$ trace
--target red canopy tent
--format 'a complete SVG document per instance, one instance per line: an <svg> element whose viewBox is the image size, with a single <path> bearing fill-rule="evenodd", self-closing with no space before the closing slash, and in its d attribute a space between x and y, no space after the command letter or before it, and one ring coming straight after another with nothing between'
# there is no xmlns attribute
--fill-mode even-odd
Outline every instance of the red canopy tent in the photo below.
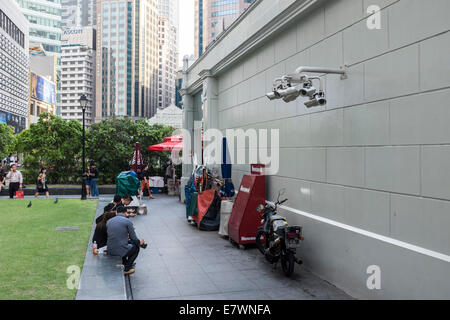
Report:
<svg viewBox="0 0 450 320"><path fill-rule="evenodd" d="M151 146L149 148L150 151L182 151L183 147L183 143L182 141L183 137L182 134L178 134L173 136L164 138L164 142L163 143ZM202 138L203 140L203 136L202 134Z"/></svg>
<svg viewBox="0 0 450 320"><path fill-rule="evenodd" d="M182 134L179 134L169 137L164 138L164 142L171 141L177 141L182 142L183 136Z"/></svg>
<svg viewBox="0 0 450 320"><path fill-rule="evenodd" d="M148 147L150 151L173 151L173 150L177 151L181 151L183 147L183 145L182 141L166 141L162 143Z"/></svg>

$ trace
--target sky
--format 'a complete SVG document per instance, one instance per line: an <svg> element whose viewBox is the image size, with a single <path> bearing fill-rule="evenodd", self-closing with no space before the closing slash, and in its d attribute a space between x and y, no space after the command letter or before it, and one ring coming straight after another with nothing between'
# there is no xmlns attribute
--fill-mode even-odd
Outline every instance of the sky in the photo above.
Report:
<svg viewBox="0 0 450 320"><path fill-rule="evenodd" d="M183 57L186 55L194 55L194 0L179 0L179 26L180 30L179 45L179 66L182 66Z"/></svg>

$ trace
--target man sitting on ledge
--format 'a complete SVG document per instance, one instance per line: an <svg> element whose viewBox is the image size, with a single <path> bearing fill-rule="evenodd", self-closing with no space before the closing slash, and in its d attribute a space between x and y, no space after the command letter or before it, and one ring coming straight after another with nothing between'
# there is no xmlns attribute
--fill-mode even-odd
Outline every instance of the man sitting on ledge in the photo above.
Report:
<svg viewBox="0 0 450 320"><path fill-rule="evenodd" d="M143 239L139 240L136 235L133 224L130 220L125 217L123 212L125 208L118 208L117 216L109 220L106 225L107 233L107 251L108 255L118 256L122 257L122 261L124 266L124 274L127 275L134 273L135 271L133 267L141 247L145 249L147 245Z"/></svg>
<svg viewBox="0 0 450 320"><path fill-rule="evenodd" d="M135 214L133 209L127 207L131 204L132 200L132 197L128 195L124 195L121 199L121 201L120 203L116 205L116 209L118 212L123 209L120 208L126 208L126 210L121 212L125 213L124 214L124 216L129 218L132 217L136 217L136 214Z"/></svg>

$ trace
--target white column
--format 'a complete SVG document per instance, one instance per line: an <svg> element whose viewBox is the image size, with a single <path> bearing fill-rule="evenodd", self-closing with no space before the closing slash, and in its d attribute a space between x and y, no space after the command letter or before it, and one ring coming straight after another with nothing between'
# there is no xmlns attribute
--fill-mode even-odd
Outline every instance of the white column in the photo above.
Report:
<svg viewBox="0 0 450 320"><path fill-rule="evenodd" d="M186 137L183 137L183 155L189 155L189 158L191 158L193 145L194 121L194 100L191 95L187 94L186 90L180 90L183 97L183 129L187 130L190 134ZM181 193L181 201L185 203L185 197L184 188L191 176L193 170L192 159L191 162L182 164Z"/></svg>
<svg viewBox="0 0 450 320"><path fill-rule="evenodd" d="M200 73L200 76L203 80L203 90L204 114L203 116L205 124L204 128L205 130L212 129L219 129L218 112L219 107L218 106L218 86L217 79L213 77L209 70L205 70Z"/></svg>

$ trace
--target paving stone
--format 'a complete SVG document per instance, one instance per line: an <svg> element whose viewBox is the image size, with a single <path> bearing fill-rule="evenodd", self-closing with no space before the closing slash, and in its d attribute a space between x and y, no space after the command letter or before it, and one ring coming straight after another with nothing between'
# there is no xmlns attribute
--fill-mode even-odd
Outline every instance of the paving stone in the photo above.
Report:
<svg viewBox="0 0 450 320"><path fill-rule="evenodd" d="M222 292L226 293L227 292L246 291L251 289L258 290L258 288L255 284L251 282L251 280L244 279L236 280L226 280L224 281L219 278L216 280L212 280L213 282L221 291Z"/></svg>
<svg viewBox="0 0 450 320"><path fill-rule="evenodd" d="M349 298L345 293L300 267L297 268L292 278L287 278L283 275L280 264L275 271L254 246L244 250L240 250L214 232L204 232L187 223L185 217L185 205L179 203L178 198L164 195L156 195L156 200L145 201L151 212L145 216L138 216L133 220L139 237L146 239L153 250L141 250L137 262L136 273L130 277L134 298L138 300L154 299L177 300L270 300L336 299Z"/></svg>
<svg viewBox="0 0 450 320"><path fill-rule="evenodd" d="M133 288L133 296L135 300L147 300L163 298L176 297L180 297L180 293L176 285L164 285L162 286L151 287L141 288Z"/></svg>

